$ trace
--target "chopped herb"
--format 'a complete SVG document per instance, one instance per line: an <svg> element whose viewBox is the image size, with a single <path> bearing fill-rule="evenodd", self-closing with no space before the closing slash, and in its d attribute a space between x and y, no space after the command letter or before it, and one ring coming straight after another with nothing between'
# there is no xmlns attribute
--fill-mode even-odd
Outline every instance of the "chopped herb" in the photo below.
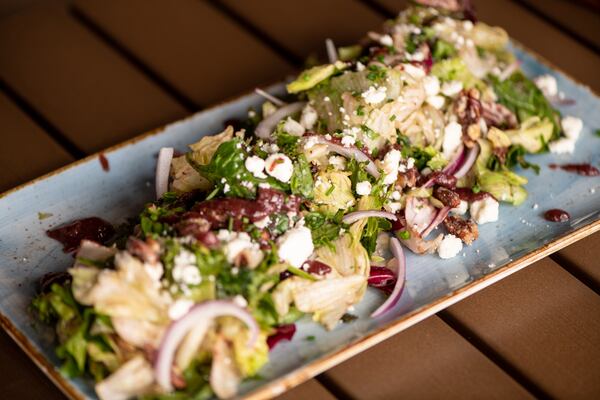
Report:
<svg viewBox="0 0 600 400"><path fill-rule="evenodd" d="M328 196L332 194L335 189L335 185L333 184L332 183L325 193L326 196Z"/></svg>
<svg viewBox="0 0 600 400"><path fill-rule="evenodd" d="M473 184L472 191L474 193L479 193L481 191L481 187L477 184L475 184L474 186Z"/></svg>
<svg viewBox="0 0 600 400"><path fill-rule="evenodd" d="M52 213L38 212L38 218L39 220L43 220L48 218L54 215Z"/></svg>
<svg viewBox="0 0 600 400"><path fill-rule="evenodd" d="M356 115L359 116L364 116L364 109L363 105L359 105L356 110Z"/></svg>
<svg viewBox="0 0 600 400"><path fill-rule="evenodd" d="M406 240L410 239L411 236L410 231L406 230L403 230L399 232L398 235L401 239Z"/></svg>
<svg viewBox="0 0 600 400"><path fill-rule="evenodd" d="M316 337L314 335L310 335L306 337L305 338L306 341L310 341L311 342L316 340Z"/></svg>
<svg viewBox="0 0 600 400"><path fill-rule="evenodd" d="M596 136L600 137L600 129L596 129L594 132Z"/></svg>
<svg viewBox="0 0 600 400"><path fill-rule="evenodd" d="M300 269L292 266L288 266L287 270L294 275L298 276L299 277L313 281L317 281L317 278L307 272Z"/></svg>
<svg viewBox="0 0 600 400"><path fill-rule="evenodd" d="M394 113L393 115L389 117L389 121L393 121L392 122L396 120L396 116Z"/></svg>

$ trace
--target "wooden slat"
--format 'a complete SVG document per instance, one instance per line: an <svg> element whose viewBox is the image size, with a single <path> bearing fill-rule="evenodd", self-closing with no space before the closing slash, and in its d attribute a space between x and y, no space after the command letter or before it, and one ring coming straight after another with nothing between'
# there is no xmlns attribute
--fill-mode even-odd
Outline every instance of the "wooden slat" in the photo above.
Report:
<svg viewBox="0 0 600 400"><path fill-rule="evenodd" d="M560 265L566 268L577 277L581 279L598 293L600 289L600 233L596 233L590 237L582 240L556 253L553 257Z"/></svg>
<svg viewBox="0 0 600 400"><path fill-rule="evenodd" d="M308 399L317 400L335 400L336 398L315 379L312 379L296 387L285 393L277 398L277 400L304 400Z"/></svg>
<svg viewBox="0 0 600 400"><path fill-rule="evenodd" d="M600 297L550 259L547 258L449 308L446 312L458 325L476 337L544 394L553 398L597 398L600 394L600 380L597 375L600 370Z"/></svg>
<svg viewBox="0 0 600 400"><path fill-rule="evenodd" d="M2 392L1 397L4 399L33 399L56 400L62 400L67 399L59 390L27 356L4 331L0 328L0 385Z"/></svg>
<svg viewBox="0 0 600 400"><path fill-rule="evenodd" d="M82 150L91 153L186 115L186 110L176 102L72 18L60 4L53 3L29 8L0 20L0 77Z"/></svg>
<svg viewBox="0 0 600 400"><path fill-rule="evenodd" d="M600 48L600 14L589 9L572 1L564 0L521 0L519 1L531 10L546 18L561 29L566 30L578 40L596 51Z"/></svg>
<svg viewBox="0 0 600 400"><path fill-rule="evenodd" d="M79 11L110 36L127 48L129 52L172 85L176 90L200 105L208 105L252 89L256 86L281 80L286 74L292 71L292 66L245 30L206 2L194 0L181 0L176 2L137 0L124 1L116 0L78 0L75 4Z"/></svg>
<svg viewBox="0 0 600 400"><path fill-rule="evenodd" d="M74 159L70 155L32 121L2 93L0 93L0 119L1 123L0 134L2 141L0 148L0 193L17 185L25 182L68 163Z"/></svg>
<svg viewBox="0 0 600 400"><path fill-rule="evenodd" d="M565 34L555 27L532 14L510 0L497 0L493 1L474 1L478 17L483 21L490 24L500 26L506 29L510 35L549 60L596 91L600 91L600 74L596 71L600 70L600 57ZM404 0L375 0L390 12L396 14L408 2Z"/></svg>
<svg viewBox="0 0 600 400"><path fill-rule="evenodd" d="M433 316L325 373L328 379L340 386L350 398L357 399L443 398L448 399L517 399L532 398L530 394L491 361L437 317Z"/></svg>
<svg viewBox="0 0 600 400"><path fill-rule="evenodd" d="M293 53L301 59L305 59L311 54L317 53L321 55L325 53L324 41L326 37L332 38L337 45L352 44L364 36L367 31L380 28L384 18L359 1L337 0L289 0L285 1L257 0L252 1L220 0L224 4Z"/></svg>

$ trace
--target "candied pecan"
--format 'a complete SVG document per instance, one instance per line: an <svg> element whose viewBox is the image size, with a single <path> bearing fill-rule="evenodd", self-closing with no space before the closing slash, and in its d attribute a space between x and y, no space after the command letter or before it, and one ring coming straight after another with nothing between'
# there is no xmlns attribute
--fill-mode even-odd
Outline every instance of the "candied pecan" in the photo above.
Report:
<svg viewBox="0 0 600 400"><path fill-rule="evenodd" d="M442 186L446 188L451 189L455 188L458 179L454 176L441 171L435 171L428 175L420 178L419 182L419 186L424 186L429 187L436 184Z"/></svg>
<svg viewBox="0 0 600 400"><path fill-rule="evenodd" d="M458 118L458 121L462 127L464 141L467 146L472 147L481 134L481 130L479 125L479 121L481 116L481 109L480 94L478 90L474 88L462 90L454 104L454 110Z"/></svg>
<svg viewBox="0 0 600 400"><path fill-rule="evenodd" d="M127 251L140 259L145 262L151 263L155 263L159 260L160 250L160 244L155 240L151 238L148 238L144 241L133 236L128 239L126 246Z"/></svg>
<svg viewBox="0 0 600 400"><path fill-rule="evenodd" d="M471 220L465 220L457 216L450 215L443 222L446 229L449 233L454 235L459 238L468 245L469 245L478 238L478 228L475 222Z"/></svg>
<svg viewBox="0 0 600 400"><path fill-rule="evenodd" d="M441 201L444 205L453 208L459 206L461 200L458 194L451 190L447 188L440 186L436 186L433 192L434 197Z"/></svg>
<svg viewBox="0 0 600 400"><path fill-rule="evenodd" d="M406 172L402 172L398 173L398 177L396 183L399 188L403 188L408 187L410 188L415 187L419 173L417 169L413 167L414 168L407 169Z"/></svg>
<svg viewBox="0 0 600 400"><path fill-rule="evenodd" d="M504 164L506 160L506 158L508 151L508 147L494 147L492 150L492 154L496 156L500 162L500 163Z"/></svg>

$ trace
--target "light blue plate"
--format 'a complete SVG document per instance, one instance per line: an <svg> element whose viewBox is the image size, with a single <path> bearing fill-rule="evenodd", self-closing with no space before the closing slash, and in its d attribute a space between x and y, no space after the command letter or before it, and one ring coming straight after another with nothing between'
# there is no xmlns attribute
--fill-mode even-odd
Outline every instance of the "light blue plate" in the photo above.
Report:
<svg viewBox="0 0 600 400"><path fill-rule="evenodd" d="M518 172L530 179L527 189L531 195L521 207L501 206L499 222L481 226L479 239L453 260L442 260L435 256L416 256L408 253L407 286L399 304L385 319L374 320L367 317L384 299L380 292L370 289L355 311L359 319L329 332L308 320L301 321L293 341L279 344L271 354L271 362L259 373L265 379L244 384L241 391L256 399L272 396L330 367L548 254L600 228L600 178L585 177L549 169L548 163L585 162L598 166L600 162L600 139L592 132L600 127L600 100L587 88L574 82L563 74L552 70L516 46L514 50L528 76L550 73L557 78L560 90L576 101L576 105L561 107L562 114L583 118L584 128L573 155L559 156L549 154L529 157L542 167L539 177L529 170ZM249 107L259 105L260 99L255 95L248 95L239 99L200 113L140 139L104 152L110 164L110 172L104 172L97 157L92 157L0 197L0 322L64 392L73 397L96 398L91 381L83 379L68 380L60 377L51 330L36 323L28 310L38 279L45 273L64 270L72 264L72 258L62 252L59 244L46 237L45 229L82 217L100 216L116 224L139 212L145 202L153 199L154 169L158 150L165 145L182 150L203 135L221 132L225 119L244 117ZM548 223L540 215L550 208L563 208L572 215L571 223ZM39 221L38 212L51 213L52 217ZM275 85L271 91L281 92L284 85ZM316 341L304 340L310 335L316 336Z"/></svg>

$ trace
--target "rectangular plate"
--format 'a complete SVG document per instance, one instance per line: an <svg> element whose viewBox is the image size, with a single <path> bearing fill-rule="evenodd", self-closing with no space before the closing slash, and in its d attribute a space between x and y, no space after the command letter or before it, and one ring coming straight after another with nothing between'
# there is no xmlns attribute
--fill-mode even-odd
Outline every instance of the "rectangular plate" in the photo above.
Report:
<svg viewBox="0 0 600 400"><path fill-rule="evenodd" d="M243 384L240 392L253 399L272 397L296 385L549 254L600 229L600 180L548 169L550 162L589 162L597 166L600 161L600 140L592 132L600 126L600 100L590 90L550 67L514 43L512 47L529 77L551 72L557 79L560 89L569 98L576 99L576 105L561 108L562 113L583 118L584 128L573 156L537 155L528 158L542 167L539 177L529 171L519 171L531 180L527 186L530 196L520 207L501 205L499 222L480 226L480 238L454 259L442 260L435 255L419 256L407 254L407 286L397 307L383 319L369 319L369 315L383 300L382 294L371 288L354 312L360 317L351 324L342 324L329 333L307 318L299 322L294 340L279 344L271 353L271 362L259 373L264 379ZM4 194L0 200L0 323L53 381L71 398L96 398L91 380L85 379L65 379L58 370L59 362L55 354L52 330L36 322L28 309L38 280L44 273L65 269L72 264L72 257L63 253L59 244L46 237L45 229L85 216L100 216L115 223L139 212L146 201L153 200L154 167L158 150L165 145L182 150L203 135L222 131L224 121L233 117L244 117L248 108L260 104L261 98L251 94L210 109L105 151L111 170L104 173L97 156L92 156ZM564 208L573 216L569 223L548 223L540 215L549 208ZM51 218L38 220L38 212L51 213ZM275 93L284 91L282 84L271 87ZM316 336L315 342L303 340L310 335Z"/></svg>

